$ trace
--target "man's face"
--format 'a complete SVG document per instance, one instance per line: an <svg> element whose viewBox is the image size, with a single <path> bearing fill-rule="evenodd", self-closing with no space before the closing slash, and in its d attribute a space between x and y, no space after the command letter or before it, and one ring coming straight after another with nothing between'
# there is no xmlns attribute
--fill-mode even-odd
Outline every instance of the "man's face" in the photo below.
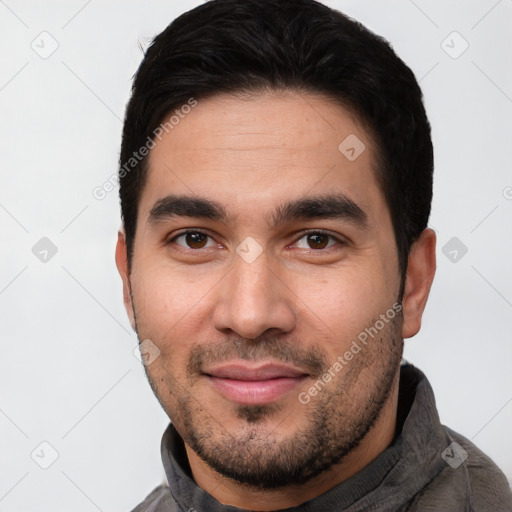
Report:
<svg viewBox="0 0 512 512"><path fill-rule="evenodd" d="M150 339L161 353L146 369L153 390L188 447L219 473L249 484L270 487L305 481L335 463L362 440L379 415L395 383L402 351L402 317L395 309L400 283L396 246L389 212L374 172L375 147L364 129L348 111L322 97L289 93L246 97L218 96L201 102L150 151L148 176L139 204L128 308L140 340Z"/></svg>

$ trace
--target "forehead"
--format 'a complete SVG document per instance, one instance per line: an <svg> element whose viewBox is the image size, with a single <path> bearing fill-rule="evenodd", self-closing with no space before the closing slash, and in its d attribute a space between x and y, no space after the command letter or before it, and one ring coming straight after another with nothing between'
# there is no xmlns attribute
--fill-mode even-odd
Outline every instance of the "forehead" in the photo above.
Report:
<svg viewBox="0 0 512 512"><path fill-rule="evenodd" d="M378 187L374 169L375 146L369 135L353 114L333 101L321 96L291 92L273 93L240 96L224 95L197 101L197 105L186 114L159 140L149 154L148 173L138 215L147 218L152 207L163 197L170 194L194 195L219 201L239 217L254 217L256 211L267 217L273 206L296 198L338 192L369 209L383 207L383 195Z"/></svg>

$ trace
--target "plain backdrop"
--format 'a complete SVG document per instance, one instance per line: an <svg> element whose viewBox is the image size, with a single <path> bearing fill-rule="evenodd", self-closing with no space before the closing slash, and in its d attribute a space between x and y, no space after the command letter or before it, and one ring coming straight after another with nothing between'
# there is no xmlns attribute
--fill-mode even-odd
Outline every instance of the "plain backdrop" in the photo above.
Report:
<svg viewBox="0 0 512 512"><path fill-rule="evenodd" d="M0 35L2 55L0 70L1 177L0 198L1 245L0 298L1 311L0 464L0 512L129 511L164 479L160 456L160 440L168 420L149 388L141 365L133 353L137 340L129 325L122 303L121 281L114 264L114 248L120 221L117 188L98 201L91 192L116 172L123 117L133 75L150 40L178 15L201 3L196 1L36 1L0 0ZM434 389L442 422L469 438L494 459L510 479L512 475L512 350L511 345L512 319L512 148L512 2L508 0L453 1L399 0L334 0L324 2L355 18L390 41L399 56L412 68L423 89L435 147L435 185L431 223L438 236L438 269L420 333L406 342L405 357L426 372Z"/></svg>

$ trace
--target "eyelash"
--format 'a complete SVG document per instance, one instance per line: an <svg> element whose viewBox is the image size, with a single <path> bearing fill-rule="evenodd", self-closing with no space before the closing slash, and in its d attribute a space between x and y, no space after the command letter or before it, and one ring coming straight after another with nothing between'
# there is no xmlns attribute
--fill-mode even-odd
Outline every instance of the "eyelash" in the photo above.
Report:
<svg viewBox="0 0 512 512"><path fill-rule="evenodd" d="M315 234L322 235L326 236L338 243L344 245L348 244L346 241L327 232L318 228L317 230L311 230L300 233L300 236L292 243L296 244L300 240L304 238L309 235ZM165 245L170 245L174 243L179 238L187 235L188 234L202 234L213 240L213 237L200 229L190 230L184 231L176 235L167 241ZM195 249L191 248L185 248L179 245L177 246L181 248L175 250L186 252L198 252L204 249L209 249L213 247ZM325 252L334 246L332 246L322 249L316 249L310 248L309 251L317 253L321 252Z"/></svg>

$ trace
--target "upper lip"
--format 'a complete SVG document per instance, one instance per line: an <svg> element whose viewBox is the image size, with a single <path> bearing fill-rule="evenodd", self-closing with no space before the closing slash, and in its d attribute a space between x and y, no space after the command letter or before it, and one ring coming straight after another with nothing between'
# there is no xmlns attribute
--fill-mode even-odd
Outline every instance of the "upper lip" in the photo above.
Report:
<svg viewBox="0 0 512 512"><path fill-rule="evenodd" d="M241 363L229 363L210 368L204 372L207 375L219 378L223 378L236 380L255 381L260 381L278 378L296 378L308 375L300 369L280 364L268 363L256 365L249 365Z"/></svg>

